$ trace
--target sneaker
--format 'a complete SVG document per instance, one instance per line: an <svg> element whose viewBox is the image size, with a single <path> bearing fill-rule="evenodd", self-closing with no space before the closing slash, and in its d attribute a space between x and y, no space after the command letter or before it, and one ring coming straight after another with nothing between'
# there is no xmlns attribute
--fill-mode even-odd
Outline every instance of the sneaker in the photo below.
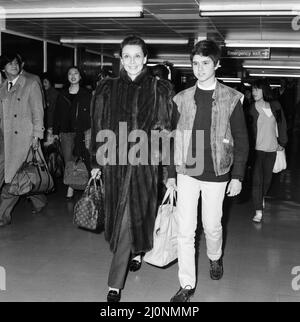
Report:
<svg viewBox="0 0 300 322"><path fill-rule="evenodd" d="M210 260L210 275L211 279L216 280L218 280L222 278L223 274L223 263L221 258L218 260L214 260L216 261Z"/></svg>
<svg viewBox="0 0 300 322"><path fill-rule="evenodd" d="M257 223L260 223L262 219L262 212L261 210L257 210L255 215L252 220Z"/></svg>
<svg viewBox="0 0 300 322"><path fill-rule="evenodd" d="M180 288L176 294L171 298L170 302L189 302L192 295L193 297L195 290L195 288L186 288L191 286L187 286L184 288L180 287Z"/></svg>

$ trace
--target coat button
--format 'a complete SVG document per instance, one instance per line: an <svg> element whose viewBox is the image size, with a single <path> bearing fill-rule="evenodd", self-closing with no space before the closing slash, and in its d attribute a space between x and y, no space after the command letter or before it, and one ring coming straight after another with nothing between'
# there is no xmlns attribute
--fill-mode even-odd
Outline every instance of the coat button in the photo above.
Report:
<svg viewBox="0 0 300 322"><path fill-rule="evenodd" d="M15 114L14 117L17 117L17 114Z"/></svg>
<svg viewBox="0 0 300 322"><path fill-rule="evenodd" d="M13 132L16 134L18 134L18 131Z"/></svg>

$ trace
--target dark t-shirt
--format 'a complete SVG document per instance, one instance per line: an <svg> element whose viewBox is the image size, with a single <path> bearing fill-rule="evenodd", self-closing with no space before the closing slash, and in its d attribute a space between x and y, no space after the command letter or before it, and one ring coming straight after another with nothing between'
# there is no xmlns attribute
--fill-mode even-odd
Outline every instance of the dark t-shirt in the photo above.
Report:
<svg viewBox="0 0 300 322"><path fill-rule="evenodd" d="M212 110L212 97L214 90L201 90L197 86L194 97L197 108L192 132L192 145L188 148L192 150L192 156L196 157L196 146L195 144L196 130L204 130L204 170L202 174L198 176L193 176L197 179L205 181L218 182L224 182L230 179L236 179L243 180L245 166L248 154L248 137L246 125L244 118L243 108L240 99L237 103L230 117L230 121L231 133L234 140L234 163L230 173L216 177L213 164L210 137L211 118ZM175 166L172 165L168 167L168 171L169 179L176 176ZM186 163L191 165L191 161ZM194 167L189 166L190 169Z"/></svg>
<svg viewBox="0 0 300 322"><path fill-rule="evenodd" d="M212 98L214 90L203 90L197 87L195 93L195 101L197 108L193 126L192 134L190 144L193 144L189 148L192 152L192 156L195 157L196 155L197 144L200 142L196 142L196 130L204 130L204 166L203 173L199 175L193 176L195 178L199 180L205 181L218 182L224 182L229 180L229 173L220 176L216 176L214 169L212 157L211 145L210 138L210 134L212 107ZM188 166L192 162L187 162L187 170L194 167L195 165Z"/></svg>

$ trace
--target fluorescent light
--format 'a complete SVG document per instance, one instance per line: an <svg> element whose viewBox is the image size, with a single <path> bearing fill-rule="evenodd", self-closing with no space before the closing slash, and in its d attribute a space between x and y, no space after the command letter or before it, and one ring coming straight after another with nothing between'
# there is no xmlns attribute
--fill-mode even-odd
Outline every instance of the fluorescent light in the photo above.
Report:
<svg viewBox="0 0 300 322"><path fill-rule="evenodd" d="M188 64L180 63L176 63L172 66L176 67L189 68L191 68L191 64L190 63Z"/></svg>
<svg viewBox="0 0 300 322"><path fill-rule="evenodd" d="M174 66L172 67L179 67L186 68L184 67L189 68L191 67L191 64L185 64L181 63L183 64L179 63L178 64L176 63L172 65ZM154 64L153 59L151 59L152 62L151 63L147 63L148 66L154 66L158 64L156 63L155 62Z"/></svg>
<svg viewBox="0 0 300 322"><path fill-rule="evenodd" d="M281 87L281 85L274 84L270 84L270 87L274 88L277 87ZM249 87L251 87L251 84L249 83L244 83L244 86Z"/></svg>
<svg viewBox="0 0 300 322"><path fill-rule="evenodd" d="M177 58L183 58L190 59L190 55L189 54L185 54L171 53L165 53L161 54L157 54L156 56L158 57L162 57L162 58L166 57Z"/></svg>
<svg viewBox="0 0 300 322"><path fill-rule="evenodd" d="M201 0L199 3L199 12L200 16L261 16L266 15L268 16L273 15L277 16L286 15L298 15L300 11L300 7L299 2L294 0L290 1L287 0L283 1L264 1L260 0L242 1L226 1L222 1Z"/></svg>
<svg viewBox="0 0 300 322"><path fill-rule="evenodd" d="M226 47L245 47L254 48L259 47L266 48L300 48L300 43L299 41L295 42L287 41L254 41L256 40L250 41L242 41L230 40L226 40L225 43Z"/></svg>
<svg viewBox="0 0 300 322"><path fill-rule="evenodd" d="M240 82L241 80L241 78L235 77L218 77L216 78L225 82Z"/></svg>
<svg viewBox="0 0 300 322"><path fill-rule="evenodd" d="M99 37L95 38L81 38L73 37L71 38L61 37L60 42L63 43L82 43L89 44L87 43L98 44L117 44L121 43L124 38L103 38ZM188 39L176 38L143 38L144 41L148 44L183 44L187 45L188 43Z"/></svg>
<svg viewBox="0 0 300 322"><path fill-rule="evenodd" d="M299 11L285 10L267 10L269 11L261 10L246 10L242 11L240 10L238 11L201 11L199 12L200 16L204 17L207 16L295 16L299 15Z"/></svg>
<svg viewBox="0 0 300 322"><path fill-rule="evenodd" d="M44 7L38 8L26 8L22 7L18 8L0 8L0 18L15 18L13 19L22 18L64 18L99 17L141 17L143 13L142 7L132 7L128 6L124 7L108 7L103 6L99 7L54 7L48 8Z"/></svg>
<svg viewBox="0 0 300 322"><path fill-rule="evenodd" d="M245 65L247 64L243 65L243 68L254 69L293 69L297 70L300 69L300 66L296 66L282 65Z"/></svg>
<svg viewBox="0 0 300 322"><path fill-rule="evenodd" d="M262 73L250 73L249 76L258 77L285 77L296 78L300 78L300 73L299 75L295 74L278 74Z"/></svg>
<svg viewBox="0 0 300 322"><path fill-rule="evenodd" d="M226 81L223 80L224 83L239 83L242 81L238 80L224 80Z"/></svg>

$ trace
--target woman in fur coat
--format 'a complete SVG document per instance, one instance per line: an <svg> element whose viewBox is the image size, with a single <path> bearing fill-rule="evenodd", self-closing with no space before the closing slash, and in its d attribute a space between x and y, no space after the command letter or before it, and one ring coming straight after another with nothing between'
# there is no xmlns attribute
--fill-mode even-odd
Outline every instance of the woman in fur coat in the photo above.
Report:
<svg viewBox="0 0 300 322"><path fill-rule="evenodd" d="M109 291L107 295L107 301L118 302L121 296L120 290L124 288L127 271L137 271L141 265L141 255L152 248L154 223L156 215L157 205L158 166L143 162L131 162L134 143L130 142L130 136L134 130L141 130L146 134L148 143L144 144L140 152L145 148L149 151L148 156L150 161L151 154L149 148L151 130L169 132L176 127L176 113L174 108L172 87L168 81L158 80L151 74L146 66L147 54L146 44L140 37L130 36L122 40L120 52L121 62L123 67L120 72L120 76L116 78L106 78L98 85L91 105L92 121L92 130L91 151L93 167L92 175L96 174L100 164L104 181L105 217L105 236L114 254L110 269L108 280ZM100 139L101 130L114 135L114 156L107 165L103 160L106 154L104 142Z"/></svg>

